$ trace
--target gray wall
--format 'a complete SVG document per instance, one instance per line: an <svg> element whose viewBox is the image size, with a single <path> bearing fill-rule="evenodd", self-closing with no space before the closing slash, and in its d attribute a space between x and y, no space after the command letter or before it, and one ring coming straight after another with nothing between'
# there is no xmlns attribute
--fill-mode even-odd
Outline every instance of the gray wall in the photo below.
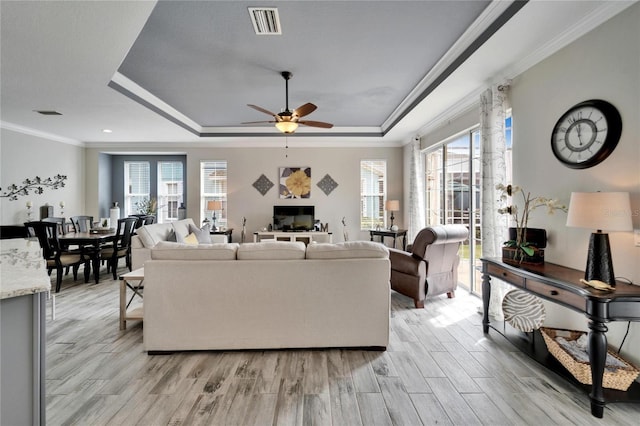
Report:
<svg viewBox="0 0 640 426"><path fill-rule="evenodd" d="M636 229L640 228L640 125L640 25L640 4L637 4L513 79L511 86L511 103L513 111L513 183L536 195L557 198L568 205L571 191L626 191L631 193L633 224ZM553 155L550 143L551 131L558 118L570 107L582 101L594 98L604 99L614 104L622 114L623 132L615 151L602 164L583 170L573 170L562 165ZM541 208L530 215L530 226L546 228L550 241L544 255L547 261L579 269L584 269L591 230L566 227L566 213L547 215ZM640 248L633 246L633 232L617 232L609 234L616 273L640 285ZM465 113L421 138L423 149L478 123L479 109L471 113ZM584 316L554 304L545 302L547 317L545 325L552 327L587 330L587 323ZM626 358L640 365L640 324L633 323L622 351ZM620 344L626 328L625 323L610 323L608 336L609 342L616 347Z"/></svg>
<svg viewBox="0 0 640 426"><path fill-rule="evenodd" d="M20 224L27 220L26 201L30 200L33 204L34 220L39 220L39 207L47 203L54 207L54 215L60 215L59 201L65 201L65 217L84 213L85 205L85 173L84 148L20 133L5 129L0 129L0 185L3 193L7 186L13 184L20 185L25 179L37 176L43 178L52 177L58 173L68 177L65 187L55 190L45 188L43 194L37 195L32 192L30 196L21 196L15 201L10 201L6 198L0 198L0 225Z"/></svg>
<svg viewBox="0 0 640 426"><path fill-rule="evenodd" d="M511 95L514 137L513 162L514 181L533 193L568 201L572 191L626 191L631 193L634 229L640 228L640 145L640 78L640 4L636 4L622 13L513 80ZM565 167L553 156L550 146L551 129L560 116L571 106L585 100L594 98L607 100L616 106L622 115L623 131L616 150L602 164L583 170L575 170ZM565 227L566 214L546 215L543 211L532 214L531 226L544 226L549 232L552 243L545 253L549 261L580 269L585 268L588 243L591 230ZM640 247L633 247L633 232L615 232L609 234L616 275L625 277L640 285ZM586 320L580 315L552 304L546 304L548 325L586 330ZM640 324L633 323L623 350L625 356L640 364ZM626 323L612 323L608 335L612 343L618 346L626 328Z"/></svg>
<svg viewBox="0 0 640 426"><path fill-rule="evenodd" d="M114 155L100 154L100 156L106 156L110 157L109 172L112 184L110 201L107 205L106 210L108 211L113 202L118 202L121 207L121 216L124 216L125 195L124 186L124 163L127 161L150 161L150 185L151 197L156 197L157 191L157 163L160 161L179 161L183 162L183 179L187 184L184 186L183 193L184 200L188 200L189 185L186 178L186 156L182 155ZM102 203L99 208L105 208ZM194 196L198 196L197 192Z"/></svg>

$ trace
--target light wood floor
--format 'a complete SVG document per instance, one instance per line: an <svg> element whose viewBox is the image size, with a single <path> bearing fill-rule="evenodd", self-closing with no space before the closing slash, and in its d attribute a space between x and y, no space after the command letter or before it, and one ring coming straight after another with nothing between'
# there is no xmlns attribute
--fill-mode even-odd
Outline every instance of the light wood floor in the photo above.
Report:
<svg viewBox="0 0 640 426"><path fill-rule="evenodd" d="M422 310L413 309L411 299L392 293L391 340L387 352L352 350L299 350L178 353L173 355L148 356L143 350L141 323L129 323L128 330L120 331L118 326L119 286L104 273L100 285L75 283L68 276L56 298L57 316L55 320L47 319L47 368L46 372L47 420L48 425L187 425L202 424L254 425L418 425L422 424L491 425L547 425L554 424L599 425L637 425L640 418L640 404L608 404L602 421L590 416L588 396L530 360L494 332L487 336L482 333L478 299L459 291L455 299L440 297L428 301Z"/></svg>

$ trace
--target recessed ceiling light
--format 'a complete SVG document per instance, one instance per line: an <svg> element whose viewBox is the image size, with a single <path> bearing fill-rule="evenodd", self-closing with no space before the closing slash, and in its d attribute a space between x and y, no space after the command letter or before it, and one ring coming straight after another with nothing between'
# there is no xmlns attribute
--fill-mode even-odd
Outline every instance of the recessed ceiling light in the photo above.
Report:
<svg viewBox="0 0 640 426"><path fill-rule="evenodd" d="M110 129L102 129L102 132L105 133L112 133L112 130Z"/></svg>

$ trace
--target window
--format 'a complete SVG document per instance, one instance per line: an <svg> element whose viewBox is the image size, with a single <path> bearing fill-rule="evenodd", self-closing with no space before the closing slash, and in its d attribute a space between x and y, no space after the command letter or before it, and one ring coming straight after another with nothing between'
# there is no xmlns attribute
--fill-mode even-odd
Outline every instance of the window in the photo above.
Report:
<svg viewBox="0 0 640 426"><path fill-rule="evenodd" d="M386 194L386 160L362 160L360 169L361 179L361 187L360 226L362 230L369 229L373 229L377 226L386 227L384 209Z"/></svg>
<svg viewBox="0 0 640 426"><path fill-rule="evenodd" d="M158 206L157 219L159 223L164 223L176 220L178 219L178 207L184 202L183 195L183 163L179 161L159 161L157 164L158 169L157 188L157 194Z"/></svg>
<svg viewBox="0 0 640 426"><path fill-rule="evenodd" d="M138 214L138 208L136 204L150 197L150 163L145 161L125 161L124 166L124 191L125 195L124 216L128 216L132 214Z"/></svg>
<svg viewBox="0 0 640 426"><path fill-rule="evenodd" d="M204 214L205 220L211 220L214 214L216 217L215 226L227 226L227 161L203 161L201 164L201 192L200 196L201 200L200 204L201 210ZM208 201L221 201L221 209L216 211L211 211L207 210Z"/></svg>

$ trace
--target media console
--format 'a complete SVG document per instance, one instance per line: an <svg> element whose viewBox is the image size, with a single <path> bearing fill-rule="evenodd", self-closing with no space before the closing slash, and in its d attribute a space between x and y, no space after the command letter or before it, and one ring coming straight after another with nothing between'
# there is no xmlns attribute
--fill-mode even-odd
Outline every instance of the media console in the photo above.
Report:
<svg viewBox="0 0 640 426"><path fill-rule="evenodd" d="M313 241L323 243L332 243L332 232L304 231L301 232L297 231L288 232L276 231L265 231L263 232L254 232L254 242L267 241L271 240L276 241L301 241L307 244L311 243Z"/></svg>
<svg viewBox="0 0 640 426"><path fill-rule="evenodd" d="M629 402L640 401L640 383L634 382L626 392L603 388L603 375L607 350L606 323L612 321L640 321L640 286L617 282L616 289L611 292L604 292L582 285L579 280L584 277L584 272L551 263L536 265L513 264L503 262L499 259L481 258L483 275L482 292L484 313L483 318L483 332L488 333L490 327L502 334L523 351L542 364L579 385L589 393L592 415L602 418L606 402L624 401ZM579 384L563 366L549 354L540 334L536 329L533 341L528 341L518 338L518 334L495 326L490 323L488 312L491 289L491 277L497 278L525 291L583 314L589 319L589 356L592 373L592 386Z"/></svg>

